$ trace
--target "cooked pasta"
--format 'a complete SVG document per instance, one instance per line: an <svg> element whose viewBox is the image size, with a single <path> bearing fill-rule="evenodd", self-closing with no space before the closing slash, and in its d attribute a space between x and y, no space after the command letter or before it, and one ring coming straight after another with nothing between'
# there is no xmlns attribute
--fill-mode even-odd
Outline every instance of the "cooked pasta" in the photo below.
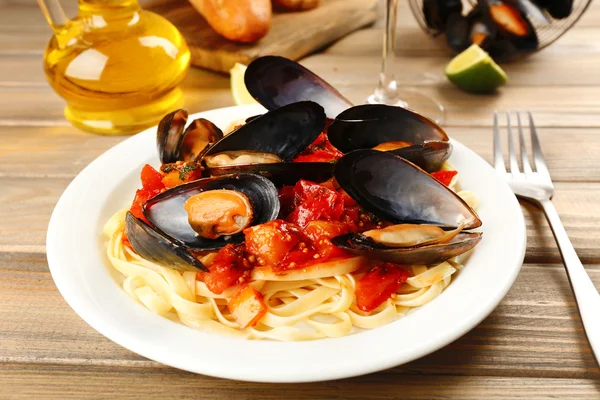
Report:
<svg viewBox="0 0 600 400"><path fill-rule="evenodd" d="M111 265L123 275L124 279L122 286L128 295L156 314L180 321L184 324L199 330L252 339L267 339L283 341L295 341L346 336L359 329L372 329L384 325L433 300L449 285L453 277L462 266L455 258L430 267L416 265L403 267L409 276L394 294L371 312L365 312L357 309L355 291L357 282L365 273L364 265L369 261L360 256L318 264L302 269L276 274L264 268L254 268L248 285L261 294L267 311L255 325L242 329L229 310L228 303L240 287L231 286L219 294L212 293L205 283L198 279L195 271L180 271L146 260L134 252L124 239L126 209L114 214L104 227L104 233L107 237L107 255ZM472 207L477 207L478 198L470 191L458 191L459 195ZM205 265L211 265L216 253L204 254L201 260ZM458 182L455 177L450 187L457 188Z"/></svg>

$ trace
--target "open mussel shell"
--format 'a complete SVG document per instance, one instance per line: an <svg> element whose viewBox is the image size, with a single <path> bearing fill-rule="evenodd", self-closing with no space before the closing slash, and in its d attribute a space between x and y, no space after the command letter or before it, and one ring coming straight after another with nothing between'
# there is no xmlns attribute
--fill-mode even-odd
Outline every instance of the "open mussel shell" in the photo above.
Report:
<svg viewBox="0 0 600 400"><path fill-rule="evenodd" d="M215 124L208 120L203 118L199 118L191 122L189 126L185 130L182 136L179 159L183 161L199 161L203 155L208 149L211 144L216 142L223 138L223 132Z"/></svg>
<svg viewBox="0 0 600 400"><path fill-rule="evenodd" d="M371 149L383 143L390 142L410 142L414 145L401 149L391 151L407 159L429 172L439 170L442 164L450 155L452 149L447 134L434 122L425 117L404 108L384 105L361 105L350 108L338 115L328 129L327 134L330 141L337 149L345 153L359 149Z"/></svg>
<svg viewBox="0 0 600 400"><path fill-rule="evenodd" d="M286 58L277 56L265 56L252 61L246 69L244 80L249 93L261 104L270 111L289 104L301 101L312 100L323 106L328 117L332 118L344 110L352 106L352 103L343 96L327 82L303 66Z"/></svg>
<svg viewBox="0 0 600 400"><path fill-rule="evenodd" d="M250 225L261 224L275 219L278 215L280 206L277 189L272 182L261 176L250 174L241 174L233 176L229 176L205 178L181 185L166 191L149 200L144 207L144 214L153 226L187 248L195 250L211 250L218 249L229 243L240 243L245 239L242 233L230 236L225 236L215 239L208 239L198 236L189 223L187 211L183 207L190 197L203 192L222 189L231 190L243 193L250 201L253 211L253 218Z"/></svg>
<svg viewBox="0 0 600 400"><path fill-rule="evenodd" d="M216 143L206 152L205 156L231 151L248 151L272 154L276 155L286 162L290 161L299 154L318 137L325 125L325 114L323 108L317 103L310 101L305 101L287 105L278 109L259 116L232 132Z"/></svg>
<svg viewBox="0 0 600 400"><path fill-rule="evenodd" d="M293 185L299 180L303 179L318 183L323 182L329 179L333 176L333 172L334 164L325 162L299 162L295 163L252 164L246 165L208 168L208 173L213 176L218 176L245 173L251 173L263 176L273 182L276 186Z"/></svg>
<svg viewBox="0 0 600 400"><path fill-rule="evenodd" d="M451 258L462 254L470 250L476 246L482 238L482 234L478 232L461 232L448 243L434 244L422 246L395 248L387 247L376 243L370 239L359 234L348 234L336 237L331 240L333 244L354 254L361 255L380 260L394 263L412 265L432 265L440 263Z"/></svg>
<svg viewBox="0 0 600 400"><path fill-rule="evenodd" d="M464 223L463 229L469 229L481 226L481 221L474 211L455 193L423 170L406 160L391 153L372 150L357 150L343 156L337 163L334 172L334 176L341 187L364 208L382 219L395 223L406 223L434 225L444 228L455 228Z"/></svg>
<svg viewBox="0 0 600 400"><path fill-rule="evenodd" d="M163 117L158 126L157 131L157 142L158 152L160 159L163 164L172 163L178 160L180 155L180 149L184 130L188 116L187 110L183 109L179 109L170 113Z"/></svg>
<svg viewBox="0 0 600 400"><path fill-rule="evenodd" d="M488 10L490 19L498 28L500 35L510 41L518 50L525 51L531 51L537 49L539 44L535 28L524 13L512 5L496 0L491 0L488 5Z"/></svg>
<svg viewBox="0 0 600 400"><path fill-rule="evenodd" d="M206 267L186 249L179 244L175 243L166 236L158 232L143 221L135 217L131 212L127 212L126 219L126 231L128 240L136 253L147 260L179 270L188 271L202 270L207 271Z"/></svg>

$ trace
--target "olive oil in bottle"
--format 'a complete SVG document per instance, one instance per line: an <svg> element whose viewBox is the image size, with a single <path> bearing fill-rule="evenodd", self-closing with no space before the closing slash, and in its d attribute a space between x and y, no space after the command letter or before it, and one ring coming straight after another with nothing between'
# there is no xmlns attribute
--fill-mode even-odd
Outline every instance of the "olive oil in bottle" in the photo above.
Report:
<svg viewBox="0 0 600 400"><path fill-rule="evenodd" d="M183 106L182 91L177 86L183 79L189 67L190 53L183 37L173 25L161 16L140 9L137 0L80 0L78 16L70 21L66 19L56 0L40 0L43 10L55 33L48 44L44 57L44 69L49 83L58 94L66 100L65 116L74 125L84 130L102 134L132 134L155 124L167 113Z"/></svg>

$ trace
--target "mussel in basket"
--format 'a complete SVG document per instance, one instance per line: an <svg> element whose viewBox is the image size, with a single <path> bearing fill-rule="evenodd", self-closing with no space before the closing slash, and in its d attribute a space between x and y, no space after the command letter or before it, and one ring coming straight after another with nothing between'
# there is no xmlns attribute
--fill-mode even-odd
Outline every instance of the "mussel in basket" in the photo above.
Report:
<svg viewBox="0 0 600 400"><path fill-rule="evenodd" d="M452 148L447 135L436 123L416 113L400 107L381 105L359 105L340 113L329 127L327 132L329 140L336 148L345 153L359 149L373 149L383 151L389 151L410 161L429 172L438 171L444 162L450 156Z"/></svg>
<svg viewBox="0 0 600 400"><path fill-rule="evenodd" d="M144 207L144 215L157 230L187 248L195 250L211 250L220 248L229 243L238 243L243 241L242 230L249 226L264 223L276 218L280 207L277 189L270 181L260 176L251 174L240 174L232 176L206 178L187 183L168 190L149 200Z"/></svg>
<svg viewBox="0 0 600 400"><path fill-rule="evenodd" d="M490 19L498 28L499 32L517 48L522 51L533 50L537 49L539 44L535 29L525 14L518 9L511 5L497 0L493 0L489 2L488 9Z"/></svg>
<svg viewBox="0 0 600 400"><path fill-rule="evenodd" d="M277 56L265 56L252 61L246 69L244 80L249 93L261 104L269 110L274 110L292 103L303 101L314 101L324 107L326 113L329 118L333 118L342 111L352 106L351 102L343 96L334 88L324 80L300 64L286 58Z"/></svg>
<svg viewBox="0 0 600 400"><path fill-rule="evenodd" d="M471 40L470 36L471 30L471 26L468 18L459 14L454 14L448 19L445 30L447 43L454 51L458 53L463 51L471 45Z"/></svg>
<svg viewBox="0 0 600 400"><path fill-rule="evenodd" d="M461 0L423 0L422 10L427 26L439 34L444 31L447 23L451 15L456 14L460 15L462 11L463 7Z"/></svg>

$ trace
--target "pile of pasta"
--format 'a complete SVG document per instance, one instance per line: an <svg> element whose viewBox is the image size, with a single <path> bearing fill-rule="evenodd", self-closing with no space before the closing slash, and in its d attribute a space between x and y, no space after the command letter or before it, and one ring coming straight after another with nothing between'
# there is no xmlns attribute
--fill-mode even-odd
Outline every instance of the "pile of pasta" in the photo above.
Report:
<svg viewBox="0 0 600 400"><path fill-rule="evenodd" d="M249 285L262 294L267 309L266 313L255 326L241 329L229 311L227 303L239 288L231 286L221 294L213 294L202 281L197 280L196 272L190 271L183 272L145 260L123 242L126 209L115 213L105 226L104 233L109 239L107 245L107 256L112 266L124 276L123 287L127 294L153 312L203 331L254 339L268 339L284 341L298 341L332 337L342 337L360 329L372 329L384 325L433 300L449 285L453 277L463 266L457 259L451 259L434 266L416 265L405 267L409 277L392 297L370 312L363 312L356 307L355 294L356 283L365 272L360 266L367 261L361 256L338 261L336 265L314 266L305 271L299 270L283 275L265 273L253 275ZM458 174L449 186L475 210L478 206L478 200L474 192L458 190ZM215 253L204 256L201 261L208 266ZM443 169L456 170L450 164L446 163Z"/></svg>

